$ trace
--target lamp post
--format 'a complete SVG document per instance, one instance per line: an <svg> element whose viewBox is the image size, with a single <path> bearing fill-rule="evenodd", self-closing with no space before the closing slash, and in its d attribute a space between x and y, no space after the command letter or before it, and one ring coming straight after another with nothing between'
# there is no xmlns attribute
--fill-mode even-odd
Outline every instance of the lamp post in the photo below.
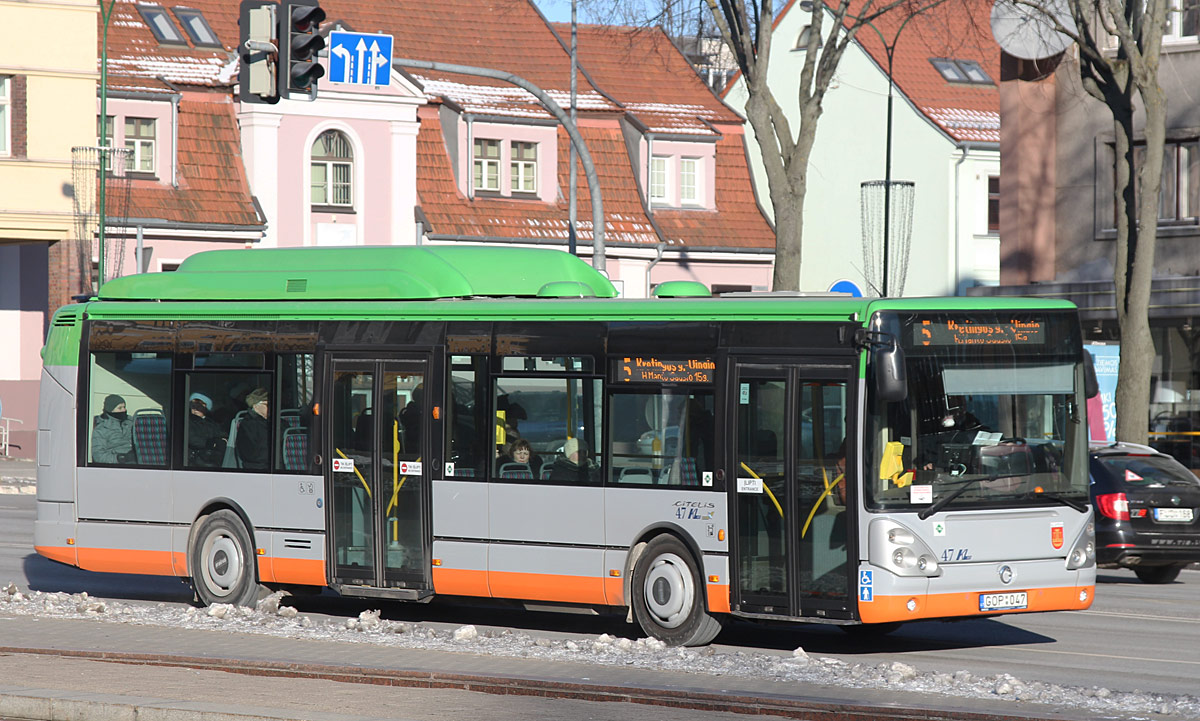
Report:
<svg viewBox="0 0 1200 721"><path fill-rule="evenodd" d="M98 240L98 275L96 285L97 295L104 281L105 266L106 184L108 152L110 139L107 122L107 31L116 0L110 0L106 8L101 3L101 10L103 23L100 76L100 136L98 186L97 190Z"/></svg>

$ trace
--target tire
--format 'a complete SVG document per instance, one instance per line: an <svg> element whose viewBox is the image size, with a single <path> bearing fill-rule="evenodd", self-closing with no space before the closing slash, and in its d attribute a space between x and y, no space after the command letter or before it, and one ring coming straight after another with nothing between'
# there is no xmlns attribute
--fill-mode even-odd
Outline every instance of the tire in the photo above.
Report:
<svg viewBox="0 0 1200 721"><path fill-rule="evenodd" d="M1136 567L1133 569L1136 575L1142 583L1153 584L1165 584L1173 582L1178 576L1183 567L1179 565L1167 565L1163 566Z"/></svg>
<svg viewBox="0 0 1200 721"><path fill-rule="evenodd" d="M221 603L253 607L259 595L254 552L249 533L240 518L230 510L219 510L198 520L189 561L193 585L198 601L205 606Z"/></svg>
<svg viewBox="0 0 1200 721"><path fill-rule="evenodd" d="M681 541L673 536L664 534L651 539L636 563L632 577L631 590L633 613L640 627L650 636L672 646L697 646L709 643L721 630L721 623L704 609L704 594L700 576L691 553Z"/></svg>

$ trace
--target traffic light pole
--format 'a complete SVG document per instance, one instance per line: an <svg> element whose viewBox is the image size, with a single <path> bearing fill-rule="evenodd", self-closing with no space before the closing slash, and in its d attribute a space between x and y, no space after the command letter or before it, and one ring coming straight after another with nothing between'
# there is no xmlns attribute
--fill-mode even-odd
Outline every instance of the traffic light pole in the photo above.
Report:
<svg viewBox="0 0 1200 721"><path fill-rule="evenodd" d="M511 73L492 69L446 63L406 59L393 59L393 67L406 67L424 69L497 79L519 87L531 93L562 124L579 156L588 184L593 216L593 268L606 273L604 219L601 192L597 173L588 149L572 119L545 91L526 80ZM572 178L575 171L571 168Z"/></svg>
<svg viewBox="0 0 1200 721"><path fill-rule="evenodd" d="M108 154L110 141L107 120L107 35L109 23L116 0L110 0L106 8L101 2L101 11L103 20L99 94L100 98L100 132L101 146L98 153L99 157L97 199L98 231L98 274L95 291L97 296L104 281L105 269L106 201L106 184ZM80 270L87 273L90 287L90 267Z"/></svg>

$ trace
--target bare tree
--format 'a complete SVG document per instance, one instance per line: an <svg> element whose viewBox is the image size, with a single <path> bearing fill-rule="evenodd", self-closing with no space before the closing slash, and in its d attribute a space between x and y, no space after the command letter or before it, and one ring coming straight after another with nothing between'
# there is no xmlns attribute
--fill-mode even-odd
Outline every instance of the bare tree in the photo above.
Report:
<svg viewBox="0 0 1200 721"><path fill-rule="evenodd" d="M769 196L774 212L777 239L773 284L774 290L799 290L802 251L804 202L807 189L808 166L825 97L843 55L861 29L889 13L909 16L940 4L945 0L814 0L798 3L792 12L805 11L812 13L798 97L800 127L793 130L784 110L769 84L769 68L775 11L772 0L747 5L746 0L705 0L723 39L735 56L747 92L746 115L760 148L768 183ZM828 31L821 29L826 20L832 25Z"/></svg>
<svg viewBox="0 0 1200 721"><path fill-rule="evenodd" d="M1117 419L1116 436L1119 441L1142 443L1147 442L1151 375L1155 353L1148 316L1156 246L1168 103L1158 78L1162 40L1170 11L1170 0L1067 0L1074 27L1067 28L1048 2L1022 2L1042 11L1057 30L1073 38L1078 49L1079 71L1084 90L1105 105L1114 122L1116 238L1114 269L1117 315L1122 345L1116 394ZM1144 112L1142 163L1135 163L1135 109L1140 105Z"/></svg>

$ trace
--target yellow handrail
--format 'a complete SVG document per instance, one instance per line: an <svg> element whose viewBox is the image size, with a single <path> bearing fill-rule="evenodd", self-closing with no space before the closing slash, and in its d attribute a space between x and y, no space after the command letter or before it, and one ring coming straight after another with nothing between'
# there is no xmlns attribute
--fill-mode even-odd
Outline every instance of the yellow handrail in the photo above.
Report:
<svg viewBox="0 0 1200 721"><path fill-rule="evenodd" d="M764 482L762 487L776 508L781 518L785 516L780 505L774 494ZM755 473L752 469L743 462L740 462L740 466L754 478L762 481L762 478Z"/></svg>

